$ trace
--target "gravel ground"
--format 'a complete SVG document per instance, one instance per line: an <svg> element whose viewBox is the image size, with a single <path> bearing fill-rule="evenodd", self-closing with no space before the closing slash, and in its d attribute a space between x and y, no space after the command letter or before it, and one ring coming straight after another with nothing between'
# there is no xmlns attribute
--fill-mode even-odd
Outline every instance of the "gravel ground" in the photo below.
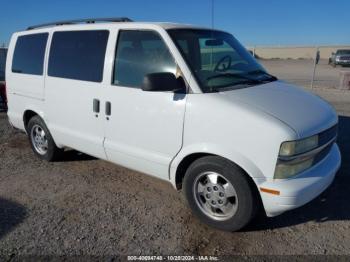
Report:
<svg viewBox="0 0 350 262"><path fill-rule="evenodd" d="M267 218L261 215L246 228L240 232L232 233L219 231L202 224L193 216L179 193L173 190L170 184L73 151L67 152L62 162L48 163L38 160L31 151L26 136L11 129L4 114L0 113L0 255L10 257L19 255L89 255L188 254L215 255L240 254L245 255L280 254L350 254L350 210L349 206L350 162L350 92L322 90L316 92L332 103L336 108L340 116L339 142L343 158L343 164L332 186L318 198L303 207L274 218Z"/></svg>

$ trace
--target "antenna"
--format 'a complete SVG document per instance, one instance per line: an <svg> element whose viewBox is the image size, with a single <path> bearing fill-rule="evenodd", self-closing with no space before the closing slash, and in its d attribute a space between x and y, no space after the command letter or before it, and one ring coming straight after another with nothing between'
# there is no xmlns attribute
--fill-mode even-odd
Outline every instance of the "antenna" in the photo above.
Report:
<svg viewBox="0 0 350 262"><path fill-rule="evenodd" d="M212 8L211 13L211 26L213 30L214 28L214 0L211 0L211 8L212 6L211 10Z"/></svg>
<svg viewBox="0 0 350 262"><path fill-rule="evenodd" d="M211 0L211 27L213 31L214 28L214 0ZM210 60L210 64L213 68L213 46L211 47ZM212 35L213 38L213 32L211 33Z"/></svg>

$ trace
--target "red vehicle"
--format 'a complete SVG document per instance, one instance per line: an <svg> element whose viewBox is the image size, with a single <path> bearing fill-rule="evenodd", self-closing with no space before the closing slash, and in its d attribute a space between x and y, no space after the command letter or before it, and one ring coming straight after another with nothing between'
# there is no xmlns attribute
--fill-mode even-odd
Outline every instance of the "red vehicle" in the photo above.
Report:
<svg viewBox="0 0 350 262"><path fill-rule="evenodd" d="M7 104L6 89L5 82L0 82L0 111L7 111Z"/></svg>
<svg viewBox="0 0 350 262"><path fill-rule="evenodd" d="M7 50L6 48L0 48L0 111L7 111L7 98L6 94L5 75L5 66L6 62Z"/></svg>

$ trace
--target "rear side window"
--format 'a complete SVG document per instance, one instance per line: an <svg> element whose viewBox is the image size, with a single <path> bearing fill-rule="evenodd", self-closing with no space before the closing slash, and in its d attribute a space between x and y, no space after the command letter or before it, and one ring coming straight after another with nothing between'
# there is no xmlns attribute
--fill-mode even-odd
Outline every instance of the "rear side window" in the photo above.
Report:
<svg viewBox="0 0 350 262"><path fill-rule="evenodd" d="M52 39L50 51L48 70L48 75L56 77L88 81L97 82L101 82L103 77L104 62L107 43L108 39L109 31L105 30L93 30L91 31L73 31L55 32Z"/></svg>
<svg viewBox="0 0 350 262"><path fill-rule="evenodd" d="M43 75L43 67L44 61L45 51L48 35L48 33L41 33L39 34L35 34L20 36L17 39L13 56L12 67L12 72L17 73L29 74L36 75Z"/></svg>

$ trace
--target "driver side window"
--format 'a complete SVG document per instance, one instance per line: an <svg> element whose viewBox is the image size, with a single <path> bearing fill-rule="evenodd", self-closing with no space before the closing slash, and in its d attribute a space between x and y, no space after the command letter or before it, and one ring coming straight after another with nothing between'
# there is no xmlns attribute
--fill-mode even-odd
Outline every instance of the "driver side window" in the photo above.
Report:
<svg viewBox="0 0 350 262"><path fill-rule="evenodd" d="M144 77L147 74L153 73L170 72L174 74L176 73L176 63L163 40L161 38L158 33L153 31L127 30L123 30L119 32L116 53L113 80L113 84L116 85L128 87L140 88Z"/></svg>

